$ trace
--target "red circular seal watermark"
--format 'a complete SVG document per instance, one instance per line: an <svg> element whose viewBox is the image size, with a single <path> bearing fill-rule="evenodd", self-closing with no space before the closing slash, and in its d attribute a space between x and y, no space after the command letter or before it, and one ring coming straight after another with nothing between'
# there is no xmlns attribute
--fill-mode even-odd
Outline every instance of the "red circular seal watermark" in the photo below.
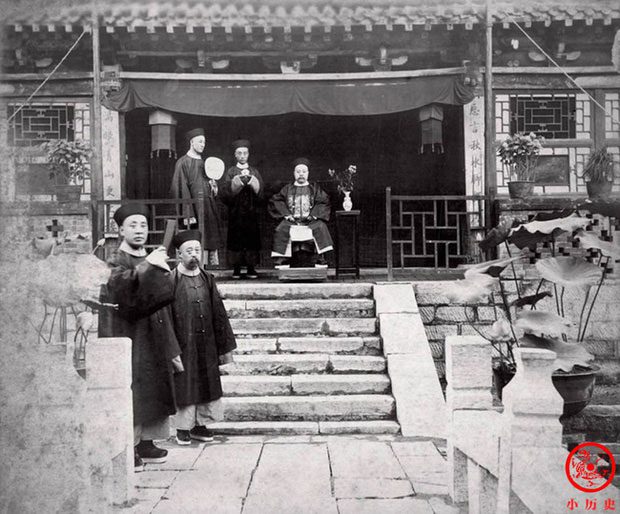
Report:
<svg viewBox="0 0 620 514"><path fill-rule="evenodd" d="M611 484L615 475L616 465L615 460L610 450L602 444L590 442L584 442L575 447L569 454L566 460L565 467L566 476L571 484L580 491L591 493L601 491ZM601 457L605 454L609 459Z"/></svg>

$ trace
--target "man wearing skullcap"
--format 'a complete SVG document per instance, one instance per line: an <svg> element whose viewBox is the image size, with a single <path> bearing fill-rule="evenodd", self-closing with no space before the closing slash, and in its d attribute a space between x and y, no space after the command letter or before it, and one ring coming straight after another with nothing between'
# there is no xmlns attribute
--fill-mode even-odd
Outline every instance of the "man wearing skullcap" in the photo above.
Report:
<svg viewBox="0 0 620 514"><path fill-rule="evenodd" d="M172 421L176 429L176 442L181 445L189 445L192 439L205 442L212 438L208 425L222 419L223 411L221 399L222 389L218 364L232 362L232 352L236 347L236 341L223 303L217 289L214 277L199 266L202 259L201 234L196 229L178 233L173 239L173 244L177 249L179 263L172 276L175 287L174 302L172 306L174 326L181 349L181 358L185 372L175 375L175 387L178 410Z"/></svg>
<svg viewBox="0 0 620 514"><path fill-rule="evenodd" d="M259 224L259 211L263 190L263 181L260 173L256 168L248 164L250 144L248 140L241 139L234 142L233 147L236 164L227 170L223 183L222 192L224 200L228 206L228 228L227 247L229 251L233 267L233 279L241 278L241 264L247 265L247 278L257 278L256 267L261 244Z"/></svg>
<svg viewBox="0 0 620 514"><path fill-rule="evenodd" d="M285 263L291 256L291 244L290 229L295 225L306 225L311 229L316 251L319 255L318 264L325 265L324 253L333 250L333 243L326 224L330 216L330 205L328 196L316 183L311 185L308 181L310 162L307 158L300 158L293 161L294 173L294 182L285 186L275 195L271 199L269 205L269 212L273 218L281 221L276 228L271 256L281 258Z"/></svg>
<svg viewBox="0 0 620 514"><path fill-rule="evenodd" d="M158 463L166 461L167 451L154 445L153 439L166 439L169 434L169 416L175 413L173 372L182 369L179 345L174 331L170 306L174 298L174 290L165 248L161 247L148 254L144 248L148 235L148 224L149 212L146 206L136 203L122 206L113 214L122 240L118 249L107 262L112 269L109 281L102 291L102 302L118 305L116 310L102 310L99 319L99 336L104 337L129 337L132 341L132 382L135 465L139 470L144 462Z"/></svg>
<svg viewBox="0 0 620 514"><path fill-rule="evenodd" d="M205 148L206 141L204 129L197 128L185 133L189 146L188 152L177 160L171 186L171 194L173 198L188 199L196 199L202 195L203 199L206 234L205 235L205 245L208 252L208 265L219 265L218 252L221 242L221 225L216 198L218 191L218 186L216 181L207 177L204 167L204 162L201 155ZM197 207L193 205L184 205L183 211L186 224L188 228L198 226L198 214Z"/></svg>

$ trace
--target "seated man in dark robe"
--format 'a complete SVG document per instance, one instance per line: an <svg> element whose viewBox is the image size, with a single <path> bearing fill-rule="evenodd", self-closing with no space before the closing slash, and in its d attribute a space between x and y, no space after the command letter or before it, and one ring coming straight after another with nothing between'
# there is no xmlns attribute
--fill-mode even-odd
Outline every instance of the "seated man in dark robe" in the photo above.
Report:
<svg viewBox="0 0 620 514"><path fill-rule="evenodd" d="M308 180L310 161L304 158L300 158L293 161L294 171L294 183L285 186L271 198L269 205L269 213L274 219L281 220L275 231L273 249L271 256L283 259L282 264L286 264L291 255L292 249L292 240L299 241L306 239L313 240L319 258L317 262L318 266L325 266L324 253L333 250L333 243L326 224L330 216L330 205L328 195L316 184L310 184Z"/></svg>
<svg viewBox="0 0 620 514"><path fill-rule="evenodd" d="M182 369L179 355L181 351L175 335L170 307L174 297L174 289L168 265L166 248L161 247L147 255L144 245L148 235L148 208L140 204L129 204L119 208L114 214L122 241L118 249L107 262L112 269L108 283L102 290L102 302L119 305L117 310L104 310L99 315L99 337L129 337L132 341L132 378L133 416L135 447L135 465L140 468L143 462L160 463L166 461L167 451L153 445L153 439L165 439L169 437L169 416L175 413L173 371Z"/></svg>
<svg viewBox="0 0 620 514"><path fill-rule="evenodd" d="M232 362L232 352L236 347L236 341L223 302L220 297L213 276L200 267L202 255L201 232L194 230L179 232L173 239L173 244L178 250L179 264L171 274L175 285L175 300L172 307L175 331L182 350L181 358L185 372L175 375L175 387L178 410L173 420L176 430L176 440L179 445L189 445L192 439L206 442L213 436L206 425L223 419L222 389L218 364Z"/></svg>

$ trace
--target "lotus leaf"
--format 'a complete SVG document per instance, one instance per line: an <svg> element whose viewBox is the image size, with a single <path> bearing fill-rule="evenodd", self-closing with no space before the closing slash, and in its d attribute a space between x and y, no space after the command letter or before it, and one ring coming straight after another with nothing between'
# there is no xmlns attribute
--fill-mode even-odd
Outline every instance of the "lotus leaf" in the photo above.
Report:
<svg viewBox="0 0 620 514"><path fill-rule="evenodd" d="M493 286L498 283L497 279L485 274L479 273L473 273L464 280L457 280L451 287L447 295L450 300L460 303L475 303L486 302L493 289Z"/></svg>
<svg viewBox="0 0 620 514"><path fill-rule="evenodd" d="M620 259L620 245L605 241L604 241L592 233L585 232L584 230L579 230L574 237L578 239L581 247L587 249L595 249L600 250L602 254L613 259Z"/></svg>
<svg viewBox="0 0 620 514"><path fill-rule="evenodd" d="M510 304L517 307L522 307L528 305L535 306L538 302L546 297L552 297L553 295L548 291L545 291L532 295L525 296L517 299Z"/></svg>
<svg viewBox="0 0 620 514"><path fill-rule="evenodd" d="M593 284L600 280L603 270L598 266L572 256L559 256L546 258L536 262L536 267L542 278L550 282L561 285L565 287L588 286Z"/></svg>
<svg viewBox="0 0 620 514"><path fill-rule="evenodd" d="M552 313L544 311L530 310L518 312L515 326L527 334L554 336L560 336L568 331L566 330L571 327L572 323L567 319Z"/></svg>
<svg viewBox="0 0 620 514"><path fill-rule="evenodd" d="M590 223L589 219L573 213L569 216L540 221L536 219L511 230L508 241L521 249L527 247L533 249L538 243L545 242L555 239L561 234L565 232L572 232L578 229L583 228Z"/></svg>
<svg viewBox="0 0 620 514"><path fill-rule="evenodd" d="M510 263L521 259L521 256L504 258L492 260L469 266L464 273L465 278L470 278L477 274L485 274L492 277L498 277L501 273Z"/></svg>
<svg viewBox="0 0 620 514"><path fill-rule="evenodd" d="M593 356L581 345L577 343L564 342L560 339L555 338L539 337L529 334L525 334L519 341L521 346L525 347L545 349L556 353L555 368L569 373L576 365L585 367L589 367L589 362L593 361Z"/></svg>
<svg viewBox="0 0 620 514"><path fill-rule="evenodd" d="M512 333L510 323L505 318L501 318L495 321L488 332L488 336L491 340L496 341L509 341L512 337Z"/></svg>

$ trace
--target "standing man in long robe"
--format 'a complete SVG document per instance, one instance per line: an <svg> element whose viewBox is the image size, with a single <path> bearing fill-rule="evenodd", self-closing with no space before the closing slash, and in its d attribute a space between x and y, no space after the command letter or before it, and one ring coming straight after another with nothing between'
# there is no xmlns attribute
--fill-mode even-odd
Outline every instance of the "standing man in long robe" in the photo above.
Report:
<svg viewBox="0 0 620 514"><path fill-rule="evenodd" d="M173 198L188 199L197 199L202 196L204 208L204 217L206 232L206 239L205 244L208 255L208 265L216 266L219 264L218 251L221 244L221 224L216 197L218 193L218 186L216 181L207 177L204 167L204 162L201 155L205 148L206 142L204 129L198 128L189 131L186 136L189 142L189 151L177 160L171 186L171 194ZM187 228L198 227L198 209L193 205L185 205L183 211Z"/></svg>
<svg viewBox="0 0 620 514"><path fill-rule="evenodd" d="M100 313L99 326L99 337L129 337L132 341L132 382L135 464L138 469L145 462L165 462L168 452L153 445L153 439L166 439L169 435L169 416L175 413L173 372L181 370L180 349L173 327L170 305L175 297L165 248L160 247L148 255L144 247L148 234L148 220L149 212L146 206L139 204L128 204L119 208L114 215L122 241L118 249L107 262L112 269L109 280L102 292L102 302L119 305L116 311L104 310Z"/></svg>
<svg viewBox="0 0 620 514"><path fill-rule="evenodd" d="M272 256L284 259L284 264L291 256L291 239L290 235L291 227L298 225L307 225L311 230L316 250L319 255L318 264L325 265L324 253L333 250L333 243L326 224L331 214L329 199L328 195L316 184L310 184L308 181L310 162L307 158L300 158L293 161L294 171L294 182L285 186L271 198L269 205L269 212L274 219L281 220L276 228L274 238Z"/></svg>
<svg viewBox="0 0 620 514"><path fill-rule="evenodd" d="M236 341L223 303L219 295L213 276L200 267L200 262L202 257L201 236L199 231L191 230L178 233L173 240L173 245L178 249L179 264L171 274L175 288L175 299L172 307L175 331L181 347L184 372L175 375L175 386L178 410L173 419L176 430L176 442L181 445L191 444L191 438L200 441L208 441L213 437L207 425L223 419L222 392L219 365L232 362L232 352L236 347Z"/></svg>
<svg viewBox="0 0 620 514"><path fill-rule="evenodd" d="M248 164L250 144L249 140L237 140L233 144L236 165L228 169L224 177L222 189L222 195L229 208L227 245L233 266L233 273L232 278L237 279L241 278L241 268L244 263L247 267L247 277L253 279L258 278L255 268L258 262L258 255L261 245L259 222L259 212L260 202L263 191L263 181L260 173L256 168Z"/></svg>

